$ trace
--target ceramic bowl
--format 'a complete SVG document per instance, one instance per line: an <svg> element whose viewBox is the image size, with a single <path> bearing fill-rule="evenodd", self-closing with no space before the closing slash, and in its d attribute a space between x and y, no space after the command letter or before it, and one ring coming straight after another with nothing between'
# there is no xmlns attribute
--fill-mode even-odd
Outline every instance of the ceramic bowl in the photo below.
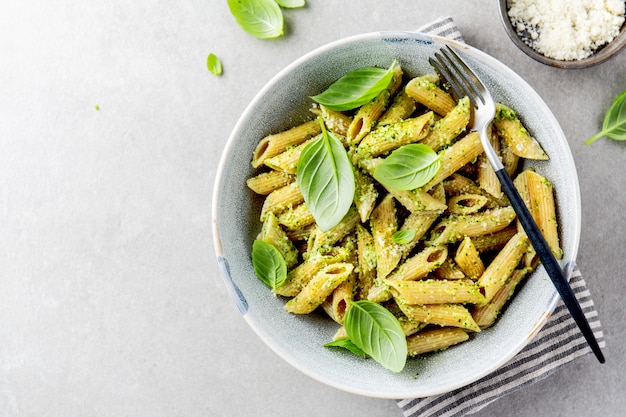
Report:
<svg viewBox="0 0 626 417"><path fill-rule="evenodd" d="M604 62L617 55L623 50L626 45L626 22L621 28L619 35L613 39L610 43L604 46L588 57L580 60L567 61L554 59L546 56L538 52L528 45L521 39L508 16L508 8L509 0L498 0L501 19L506 32L513 43L521 50L530 57L539 62L552 67L568 69L575 69L586 68L594 66Z"/></svg>
<svg viewBox="0 0 626 417"><path fill-rule="evenodd" d="M224 149L214 186L213 205L213 232L217 259L226 286L244 318L263 341L281 357L296 368L319 381L345 391L368 396L393 399L431 396L453 390L471 383L499 368L524 347L540 329L556 305L558 298L552 283L541 266L528 279L493 327L473 336L471 340L441 352L410 360L402 373L388 371L373 360L360 358L347 351L323 347L337 330L337 324L319 314L296 316L283 311L285 300L276 296L255 276L250 256L252 243L260 230L259 214L262 201L247 188L245 180L255 173L250 163L253 152L260 138L311 119L309 96L316 94L349 71L366 66L388 67L395 58L410 76L433 72L427 61L445 42L461 49L461 55L486 83L495 98L517 110L525 125L553 159L533 163L534 168L553 182L555 190L565 264L575 261L579 241L581 212L578 180L572 156L562 130L540 95L511 70L487 54L466 45L413 32L400 31L363 34L334 42L309 53L294 62L271 79L251 102L237 123Z"/></svg>

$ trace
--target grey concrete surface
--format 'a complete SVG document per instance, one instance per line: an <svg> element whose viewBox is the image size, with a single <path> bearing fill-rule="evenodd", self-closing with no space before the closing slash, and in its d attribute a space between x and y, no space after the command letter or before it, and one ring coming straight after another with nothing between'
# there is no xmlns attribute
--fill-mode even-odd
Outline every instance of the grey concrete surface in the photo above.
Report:
<svg viewBox="0 0 626 417"><path fill-rule="evenodd" d="M624 306L626 144L603 139L588 147L583 142L599 129L604 112L615 96L626 88L626 53L593 69L563 71L532 62L512 45L501 26L495 0L423 0L308 0L306 8L285 11L287 35L275 40L259 40L241 31L230 14L225 0L148 1L4 0L0 12L0 416L221 416L305 417L326 415L384 417L402 416L394 402L351 395L323 385L298 372L270 351L244 322L222 284L214 254L210 213L213 181L222 148L248 102L276 72L311 49L349 35L388 29L414 29L443 14L454 17L469 44L483 50L512 68L540 93L564 128L577 165L582 197L582 235L578 263L594 297L605 330L607 363L601 367L590 354L556 372L553 376L491 404L479 414L485 417L621 416L626 411L624 377L626 373ZM225 65L223 77L215 77L205 68L208 52L215 52Z"/></svg>

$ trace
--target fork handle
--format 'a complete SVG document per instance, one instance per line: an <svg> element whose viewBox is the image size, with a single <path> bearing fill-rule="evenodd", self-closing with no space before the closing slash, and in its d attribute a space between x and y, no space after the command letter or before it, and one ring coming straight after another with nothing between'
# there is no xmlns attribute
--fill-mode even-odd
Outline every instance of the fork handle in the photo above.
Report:
<svg viewBox="0 0 626 417"><path fill-rule="evenodd" d="M604 363L605 359L591 328L561 268L555 258L545 239L512 181L505 169L502 168L495 171L501 183L502 187L517 215L520 222L530 241L546 270L556 289L595 355L600 363Z"/></svg>

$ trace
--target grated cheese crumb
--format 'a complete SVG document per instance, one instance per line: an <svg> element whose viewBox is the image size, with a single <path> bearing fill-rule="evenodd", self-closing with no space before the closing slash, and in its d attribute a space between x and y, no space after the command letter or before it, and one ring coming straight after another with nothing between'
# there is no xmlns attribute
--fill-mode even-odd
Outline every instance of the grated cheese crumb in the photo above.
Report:
<svg viewBox="0 0 626 417"><path fill-rule="evenodd" d="M508 14L515 29L522 40L531 47L544 56L564 61L581 60L591 55L600 48L613 40L618 34L625 20L625 2L618 0L580 0L576 1L560 0L510 0Z"/></svg>

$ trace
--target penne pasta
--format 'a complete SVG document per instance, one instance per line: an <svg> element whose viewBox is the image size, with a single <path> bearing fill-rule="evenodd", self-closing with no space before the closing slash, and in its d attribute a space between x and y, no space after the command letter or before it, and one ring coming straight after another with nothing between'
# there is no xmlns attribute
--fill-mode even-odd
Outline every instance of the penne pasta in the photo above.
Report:
<svg viewBox="0 0 626 417"><path fill-rule="evenodd" d="M389 289L389 285L388 287L383 280L374 279L374 284L370 288L367 295L367 300L379 303L382 303L391 299L392 295Z"/></svg>
<svg viewBox="0 0 626 417"><path fill-rule="evenodd" d="M493 168L489 162L485 154L483 152L478 159L478 164L477 181L480 187L490 195L497 199L501 199L504 197L501 188L501 184ZM491 126L488 131L490 142L496 153L500 154L500 140L494 132Z"/></svg>
<svg viewBox="0 0 626 417"><path fill-rule="evenodd" d="M493 123L498 133L508 145L512 153L520 157L529 159L544 160L548 159L547 155L535 139L530 134L522 124L514 111L505 105L496 103L496 114Z"/></svg>
<svg viewBox="0 0 626 417"><path fill-rule="evenodd" d="M443 328L425 329L407 338L408 352L408 356L417 356L426 353L441 350L463 342L469 339L469 335L463 329L455 327L445 327Z"/></svg>
<svg viewBox="0 0 626 417"><path fill-rule="evenodd" d="M390 84L370 102L360 107L348 128L347 134L348 138L348 143L352 145L357 144L372 130L372 128L386 109L393 95L401 85L403 72L401 66L396 66Z"/></svg>
<svg viewBox="0 0 626 417"><path fill-rule="evenodd" d="M511 238L486 269L477 282L485 296L485 302L489 302L506 282L511 274L517 267L524 253L528 250L529 244L527 236L523 232L519 232Z"/></svg>
<svg viewBox="0 0 626 417"><path fill-rule="evenodd" d="M489 303L481 306L476 306L471 313L478 326L482 329L488 328L494 324L497 317L505 304L513 295L516 287L524 278L528 274L529 268L519 269L514 271L504 285L498 290Z"/></svg>
<svg viewBox="0 0 626 417"><path fill-rule="evenodd" d="M466 165L478 157L484 151L480 142L480 135L476 132L471 132L444 150L440 158L442 166L434 178L427 183L422 189L429 190Z"/></svg>
<svg viewBox="0 0 626 417"><path fill-rule="evenodd" d="M295 176L279 171L272 170L272 171L262 173L254 177L248 179L246 183L249 188L256 193L262 195L267 195L274 191L283 187L295 181Z"/></svg>
<svg viewBox="0 0 626 417"><path fill-rule="evenodd" d="M300 204L304 201L304 198L297 183L293 182L285 186L270 193L264 201L261 211L260 221L264 222L270 212L275 215L278 215L290 208L292 208Z"/></svg>
<svg viewBox="0 0 626 417"><path fill-rule="evenodd" d="M302 203L281 213L277 216L280 224L289 230L297 230L308 226L316 222L312 214L306 205L307 204Z"/></svg>
<svg viewBox="0 0 626 417"><path fill-rule="evenodd" d="M469 310L464 306L460 304L445 304L423 305L411 305L400 303L398 304L403 313L411 320L422 323L443 326L457 327L476 332L480 332L481 329L474 319Z"/></svg>
<svg viewBox="0 0 626 417"><path fill-rule="evenodd" d="M370 219L370 224L374 241L374 247L376 252L377 274L377 278L381 279L385 277L395 268L401 257L401 252L398 245L392 241L392 236L397 230L397 222L395 204L392 196L388 193L374 210Z"/></svg>
<svg viewBox="0 0 626 417"><path fill-rule="evenodd" d="M395 123L410 117L416 111L416 105L415 100L408 96L404 90L400 90L395 96L392 102L378 121L377 126L383 126Z"/></svg>
<svg viewBox="0 0 626 417"><path fill-rule="evenodd" d="M515 178L514 183L530 212L554 255L558 259L562 259L563 253L559 245L559 240L556 217L556 211L552 186L550 182L544 177L531 170L525 170Z"/></svg>
<svg viewBox="0 0 626 417"><path fill-rule="evenodd" d="M354 299L354 295L356 283L356 279L354 274L350 274L347 280L338 285L332 293L321 305L324 311L336 322L340 324L343 324L345 313L350 302Z"/></svg>
<svg viewBox="0 0 626 417"><path fill-rule="evenodd" d="M455 215L464 215L477 213L486 206L489 200L485 196L477 194L462 194L451 197L448 201L448 213Z"/></svg>
<svg viewBox="0 0 626 417"><path fill-rule="evenodd" d="M400 246L401 254L402 254L401 258L405 259L421 239L425 236L432 225L441 214L438 212L429 212L426 211L422 212L410 213L406 218L400 230L410 230L415 233L410 242Z"/></svg>
<svg viewBox="0 0 626 417"><path fill-rule="evenodd" d="M410 190L398 190L388 189L388 192L392 195L406 208L413 213L418 213L426 211L434 211L441 212L447 208L447 205L428 193L420 189Z"/></svg>
<svg viewBox="0 0 626 417"><path fill-rule="evenodd" d="M319 112L314 112L320 115L324 121L325 126L332 132L338 135L345 137L348 133L348 129L352 121L351 117L341 112L336 111L329 109L322 105L319 105ZM346 144L347 144L347 139L345 140Z"/></svg>
<svg viewBox="0 0 626 417"><path fill-rule="evenodd" d="M507 226L515 219L516 215L512 207L508 206L474 214L466 215L451 216L443 220L437 225L434 226L430 244L437 245L456 242L463 239L465 236L474 237L484 235L490 235L503 229Z"/></svg>
<svg viewBox="0 0 626 417"><path fill-rule="evenodd" d="M355 176L355 191L354 202L362 223L367 222L376 204L376 201L378 197L378 192L375 187L374 180L367 174L356 168L354 172Z"/></svg>
<svg viewBox="0 0 626 417"><path fill-rule="evenodd" d="M474 181L462 175L455 173L445 180L443 184L446 193L452 196L462 194L476 194L484 196L488 198L488 203L484 206L487 208L492 208L508 206L510 201L503 194L501 197L497 198L493 195L487 192Z"/></svg>
<svg viewBox="0 0 626 417"><path fill-rule="evenodd" d="M267 136L260 141L254 151L252 161L252 166L256 168L263 164L266 160L282 153L291 147L302 143L321 133L321 126L316 120L306 122L298 126L279 133Z"/></svg>
<svg viewBox="0 0 626 417"><path fill-rule="evenodd" d="M478 279L485 271L485 267L478 251L472 242L471 237L465 236L458 248L454 260L464 274L466 276L474 280Z"/></svg>
<svg viewBox="0 0 626 417"><path fill-rule="evenodd" d="M288 272L287 279L285 284L275 289L275 293L282 296L292 297L298 294L302 289L324 266L335 263L340 263L345 261L349 254L341 249L335 252L325 255L319 255L310 257Z"/></svg>
<svg viewBox="0 0 626 417"><path fill-rule="evenodd" d="M444 262L439 268L435 270L435 275L439 278L449 280L461 280L467 278L463 272L455 262L452 258L447 258Z"/></svg>
<svg viewBox="0 0 626 417"><path fill-rule="evenodd" d="M259 239L271 244L278 249L285 260L287 268L293 267L298 261L298 251L292 241L288 237L285 231L281 228L277 218L274 214L270 213L267 217L263 224Z"/></svg>
<svg viewBox="0 0 626 417"><path fill-rule="evenodd" d="M390 125L383 126L369 133L359 144L354 154L354 161L357 162L363 159L371 158L388 153L404 145L417 142L424 138L429 132L434 121L434 116L432 112L429 112L414 118L404 120Z"/></svg>
<svg viewBox="0 0 626 417"><path fill-rule="evenodd" d="M519 163L520 157L515 154L512 150L511 146L504 140L500 140L501 158L505 170L510 177L513 177L518 170Z"/></svg>
<svg viewBox="0 0 626 417"><path fill-rule="evenodd" d="M307 241L314 232L316 231L317 227L314 222L310 224L297 229L285 229L287 235L289 239L295 242Z"/></svg>
<svg viewBox="0 0 626 417"><path fill-rule="evenodd" d="M451 144L466 128L470 120L470 103L469 98L464 97L456 104L454 108L443 117L436 122L428 135L421 143L431 147L433 150L437 151Z"/></svg>
<svg viewBox="0 0 626 417"><path fill-rule="evenodd" d="M458 303L483 304L485 300L477 284L468 280L446 280L432 279L412 281L401 281L388 279L384 281L390 288L394 298L398 299L398 303L412 304L441 304Z"/></svg>
<svg viewBox="0 0 626 417"><path fill-rule="evenodd" d="M306 142L290 148L279 154L264 160L264 164L270 168L276 170L286 172L284 173L295 175L297 171L297 164L300 154L309 142L308 140Z"/></svg>
<svg viewBox="0 0 626 417"><path fill-rule="evenodd" d="M357 247L357 261L359 266L358 271L358 293L360 299L367 299L369 291L373 287L376 276L376 253L374 245L374 239L371 234L366 228L359 224L356 225Z"/></svg>
<svg viewBox="0 0 626 417"><path fill-rule="evenodd" d="M448 93L437 86L439 79L436 75L428 75L414 78L408 82L405 88L406 93L417 102L422 104L428 108L441 116L445 116L454 108L456 104L454 100Z"/></svg>
<svg viewBox="0 0 626 417"><path fill-rule="evenodd" d="M471 237L472 242L475 247L480 253L495 250L500 250L518 231L516 225L510 225L501 230L487 235Z"/></svg>
<svg viewBox="0 0 626 417"><path fill-rule="evenodd" d="M320 306L337 287L351 276L354 266L350 263L335 263L323 267L302 289L296 296L288 301L285 305L285 310L295 314L307 314L312 312Z"/></svg>
<svg viewBox="0 0 626 417"><path fill-rule="evenodd" d="M353 206L339 224L327 231L323 231L318 228L313 236L313 244L311 250L316 251L322 249L325 247L331 246L346 236L354 231L356 225L359 221L359 217L356 210Z"/></svg>
<svg viewBox="0 0 626 417"><path fill-rule="evenodd" d="M440 267L447 258L448 254L448 250L446 246L430 246L410 258L398 267L388 278L391 280L417 280L425 277L434 270Z"/></svg>

